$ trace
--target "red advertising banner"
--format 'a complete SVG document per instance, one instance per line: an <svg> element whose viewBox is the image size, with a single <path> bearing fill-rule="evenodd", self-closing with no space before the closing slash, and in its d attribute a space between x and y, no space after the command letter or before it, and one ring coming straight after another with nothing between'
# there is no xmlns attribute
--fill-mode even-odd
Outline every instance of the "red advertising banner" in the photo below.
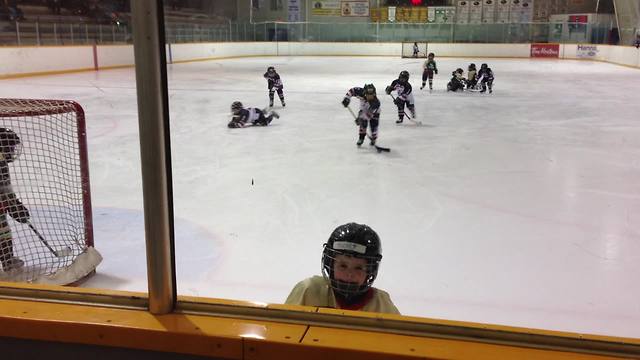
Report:
<svg viewBox="0 0 640 360"><path fill-rule="evenodd" d="M588 16L586 15L569 15L569 21L570 23L574 23L587 24L588 22Z"/></svg>
<svg viewBox="0 0 640 360"><path fill-rule="evenodd" d="M531 44L530 57L538 57L559 58L559 44Z"/></svg>

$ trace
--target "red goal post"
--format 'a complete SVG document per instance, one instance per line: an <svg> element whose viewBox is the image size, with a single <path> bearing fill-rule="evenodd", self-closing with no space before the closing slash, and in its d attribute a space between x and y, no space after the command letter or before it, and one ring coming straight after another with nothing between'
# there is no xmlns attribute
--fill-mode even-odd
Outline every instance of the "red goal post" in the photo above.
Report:
<svg viewBox="0 0 640 360"><path fill-rule="evenodd" d="M428 50L428 42L402 42L402 52L401 54L402 58L427 58ZM416 57L414 54L414 45L417 45L418 49L418 53Z"/></svg>
<svg viewBox="0 0 640 360"><path fill-rule="evenodd" d="M5 146L0 161L0 166L4 168L0 199L9 205L8 199L15 195L29 211L28 219L13 218L10 208L3 205L0 214L4 238L0 240L0 260L5 261L9 254L23 262L19 268L0 263L0 281L14 281L66 285L76 283L93 274L102 258L94 246L85 117L83 108L74 101L63 100L10 99L0 98L0 128L4 134L12 133L18 144L10 150ZM4 151L13 151L13 159L5 159Z"/></svg>

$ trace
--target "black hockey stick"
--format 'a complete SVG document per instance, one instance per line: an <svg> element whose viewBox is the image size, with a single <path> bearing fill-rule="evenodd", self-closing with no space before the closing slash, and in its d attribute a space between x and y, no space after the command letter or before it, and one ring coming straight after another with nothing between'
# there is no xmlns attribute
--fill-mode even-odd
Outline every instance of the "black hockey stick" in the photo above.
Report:
<svg viewBox="0 0 640 360"><path fill-rule="evenodd" d="M422 125L422 123L421 121L417 121L415 120L408 114L403 110L402 109L403 114L412 122L417 125ZM396 98L391 94L389 94L395 103Z"/></svg>
<svg viewBox="0 0 640 360"><path fill-rule="evenodd" d="M375 149L380 153L381 152L390 152L390 148L378 146L379 145L374 145ZM354 118L356 120L357 120L357 116L349 106L345 107L347 108ZM372 140L373 140L371 136L367 134L367 137Z"/></svg>
<svg viewBox="0 0 640 360"><path fill-rule="evenodd" d="M27 223L28 225L31 229L38 237L43 244L49 249L49 251L57 257L64 257L68 256L72 254L72 249L68 247L65 247L65 248L58 251L54 250L45 239L31 223Z"/></svg>

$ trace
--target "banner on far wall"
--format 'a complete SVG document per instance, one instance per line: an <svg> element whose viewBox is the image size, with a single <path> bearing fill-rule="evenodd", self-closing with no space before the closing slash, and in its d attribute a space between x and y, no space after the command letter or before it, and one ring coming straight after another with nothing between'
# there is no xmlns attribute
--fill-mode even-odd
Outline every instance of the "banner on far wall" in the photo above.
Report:
<svg viewBox="0 0 640 360"><path fill-rule="evenodd" d="M495 4L494 0L484 0L484 2L482 8L482 22L485 23L491 23L491 24L495 22Z"/></svg>
<svg viewBox="0 0 640 360"><path fill-rule="evenodd" d="M311 14L314 16L341 16L341 2L338 0L314 0L310 3L312 4Z"/></svg>
<svg viewBox="0 0 640 360"><path fill-rule="evenodd" d="M593 58L597 55L598 51L598 49L596 45L583 45L579 44L578 46L577 44L577 49L576 54L578 58Z"/></svg>
<svg viewBox="0 0 640 360"><path fill-rule="evenodd" d="M365 1L341 1L341 16L348 17L369 17L370 14L369 9L369 0Z"/></svg>
<svg viewBox="0 0 640 360"><path fill-rule="evenodd" d="M496 23L508 23L509 21L509 10L510 4L509 0L497 0L496 4L495 15L495 19Z"/></svg>
<svg viewBox="0 0 640 360"><path fill-rule="evenodd" d="M551 44L543 43L541 44L535 43L531 44L530 57L546 57L559 58L559 44Z"/></svg>
<svg viewBox="0 0 640 360"><path fill-rule="evenodd" d="M458 0L457 4L456 13L456 23L461 24L467 24L469 21L469 11L470 6L469 1L465 0Z"/></svg>
<svg viewBox="0 0 640 360"><path fill-rule="evenodd" d="M301 7L300 0L288 0L288 21L291 22L297 22L301 21Z"/></svg>
<svg viewBox="0 0 640 360"><path fill-rule="evenodd" d="M470 2L469 17L469 23L472 24L477 24L482 23L482 1L480 0L471 0Z"/></svg>

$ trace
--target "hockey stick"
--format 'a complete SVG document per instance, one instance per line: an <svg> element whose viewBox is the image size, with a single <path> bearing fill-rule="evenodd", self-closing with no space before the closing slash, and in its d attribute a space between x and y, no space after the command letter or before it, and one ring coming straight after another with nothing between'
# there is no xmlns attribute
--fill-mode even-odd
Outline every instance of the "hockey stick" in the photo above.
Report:
<svg viewBox="0 0 640 360"><path fill-rule="evenodd" d="M404 109L402 111L403 113L407 118L409 120L415 124L418 125L422 125L422 123L421 121L417 121L413 119L410 115L405 112ZM389 94L395 103L396 98L391 94Z"/></svg>
<svg viewBox="0 0 640 360"><path fill-rule="evenodd" d="M380 153L381 152L390 152L390 148L378 146L379 145L374 145L375 149ZM354 118L356 120L357 120L357 116L349 106L345 107L347 108ZM371 140L373 140L373 138L369 135L367 133L367 137Z"/></svg>
<svg viewBox="0 0 640 360"><path fill-rule="evenodd" d="M45 239L29 221L28 225L31 229L38 237L41 241L50 251L53 254L57 257L64 257L68 256L72 254L72 249L68 247L65 247L65 248L58 251L54 250Z"/></svg>

